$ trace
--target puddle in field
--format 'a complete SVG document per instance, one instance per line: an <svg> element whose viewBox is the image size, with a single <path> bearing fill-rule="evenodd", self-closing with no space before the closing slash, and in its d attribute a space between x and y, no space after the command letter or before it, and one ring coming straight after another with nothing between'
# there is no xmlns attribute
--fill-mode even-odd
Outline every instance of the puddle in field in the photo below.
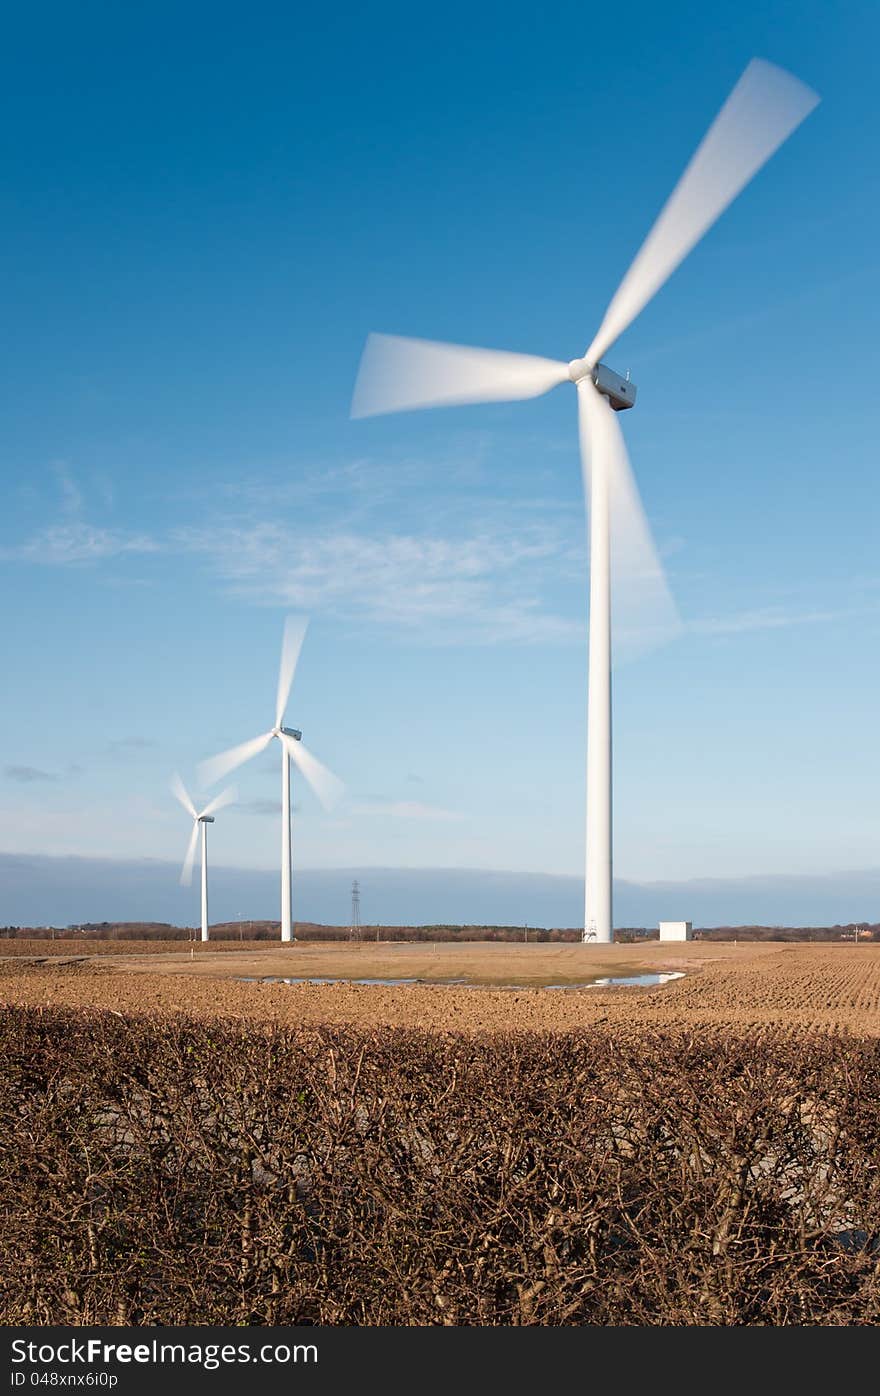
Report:
<svg viewBox="0 0 880 1396"><path fill-rule="evenodd" d="M553 984L542 986L515 984L494 985L468 983L465 979L427 980L416 978L386 978L310 977L252 976L239 978L239 982L282 983L289 985L307 984L322 986L336 984L353 984L363 986L375 986L396 987L412 985L432 985L477 988L496 988L511 990L535 987L542 987L553 990L572 990L599 987L625 986L648 987L659 985L684 977L683 972L660 972L629 976L608 977L566 984Z"/></svg>
<svg viewBox="0 0 880 1396"><path fill-rule="evenodd" d="M665 984L671 981L684 977L684 972L657 972L630 976L600 978L581 985L573 986L557 985L547 986L553 988L626 986L647 987Z"/></svg>

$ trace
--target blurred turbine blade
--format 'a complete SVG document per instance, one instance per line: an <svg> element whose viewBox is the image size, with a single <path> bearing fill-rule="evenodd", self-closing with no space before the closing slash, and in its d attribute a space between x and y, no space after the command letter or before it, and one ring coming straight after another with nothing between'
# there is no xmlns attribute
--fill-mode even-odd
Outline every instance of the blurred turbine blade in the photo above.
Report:
<svg viewBox="0 0 880 1396"><path fill-rule="evenodd" d="M275 725L280 728L308 623L305 618L288 616L285 622L280 663L277 693Z"/></svg>
<svg viewBox="0 0 880 1396"><path fill-rule="evenodd" d="M192 831L179 879L182 886L190 886L192 878L193 865L199 834L199 822L194 822Z"/></svg>
<svg viewBox="0 0 880 1396"><path fill-rule="evenodd" d="M578 399L581 453L585 495L588 509L591 495L591 463L602 460L609 474L612 639L614 663L625 662L669 642L683 628L659 559L636 484L616 412L588 380L579 385Z"/></svg>
<svg viewBox="0 0 880 1396"><path fill-rule="evenodd" d="M331 811L344 792L344 784L307 750L300 741L296 741L285 734L281 737L291 759L304 776L326 810Z"/></svg>
<svg viewBox="0 0 880 1396"><path fill-rule="evenodd" d="M417 408L533 398L570 379L567 364L539 357L381 334L369 335L360 364L350 415L355 418Z"/></svg>
<svg viewBox="0 0 880 1396"><path fill-rule="evenodd" d="M214 798L201 812L200 817L210 816L222 808L237 800L237 790L235 786L230 786Z"/></svg>
<svg viewBox="0 0 880 1396"><path fill-rule="evenodd" d="M211 785L235 768L258 754L267 746L274 736L274 731L270 731L204 761L199 766L199 783L204 786Z"/></svg>
<svg viewBox="0 0 880 1396"><path fill-rule="evenodd" d="M192 800L183 784L182 780L178 773L174 772L170 784L170 788L175 797L189 814L193 819L197 818L196 810Z"/></svg>
<svg viewBox="0 0 880 1396"><path fill-rule="evenodd" d="M600 327L584 358L594 365L648 303L698 241L757 172L819 102L819 96L792 75L762 59L751 60L691 160L610 303Z"/></svg>

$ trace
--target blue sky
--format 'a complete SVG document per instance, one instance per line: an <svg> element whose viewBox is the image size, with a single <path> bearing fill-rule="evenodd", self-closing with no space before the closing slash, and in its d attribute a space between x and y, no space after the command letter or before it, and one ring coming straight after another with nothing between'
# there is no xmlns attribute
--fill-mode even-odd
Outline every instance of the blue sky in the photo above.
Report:
<svg viewBox="0 0 880 1396"><path fill-rule="evenodd" d="M872 4L634 5L599 24L580 6L339 6L322 16L283 6L50 7L10 17L0 67L5 144L1 188L3 268L0 579L5 599L0 851L182 859L189 829L167 786L175 766L191 784L198 760L270 726L283 618L290 610L312 618L287 715L349 791L331 817L298 787L293 857L299 867L460 867L575 874L583 867L586 658L586 550L573 395L350 422L347 411L362 345L371 329L570 358L582 353L624 271L713 116L752 55L780 63L816 89L823 101L691 255L609 356L639 384L639 404L624 423L633 464L685 629L678 641L615 672L615 871L633 881L818 873L878 866L880 766L876 738L880 578L877 562L877 7ZM278 863L278 758L274 749L239 773L240 804L219 814L211 848L219 863L269 869Z"/></svg>

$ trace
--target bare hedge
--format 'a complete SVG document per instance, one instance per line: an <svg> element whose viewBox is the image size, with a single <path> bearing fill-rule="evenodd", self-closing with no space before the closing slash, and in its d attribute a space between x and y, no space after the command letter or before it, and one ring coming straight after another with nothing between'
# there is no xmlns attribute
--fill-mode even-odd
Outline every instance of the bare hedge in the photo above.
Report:
<svg viewBox="0 0 880 1396"><path fill-rule="evenodd" d="M414 1031L292 1030L44 1009L12 1009L0 1022L0 1209L0 1320L3 1324L688 1325L876 1324L880 1318L880 1043L845 1036L598 1029L573 1033L470 1037Z"/></svg>

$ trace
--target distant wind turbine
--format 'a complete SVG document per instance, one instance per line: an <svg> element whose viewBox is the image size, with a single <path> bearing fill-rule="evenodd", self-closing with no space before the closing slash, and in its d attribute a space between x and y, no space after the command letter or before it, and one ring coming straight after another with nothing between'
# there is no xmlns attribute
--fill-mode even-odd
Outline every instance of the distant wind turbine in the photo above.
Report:
<svg viewBox="0 0 880 1396"><path fill-rule="evenodd" d="M193 820L193 827L180 876L180 884L188 887L191 883L196 846L201 828L201 938L204 942L209 940L207 857L207 825L214 822L213 814L236 799L236 792L233 786L224 791L207 804L199 814L179 775L175 772L171 781L171 791Z"/></svg>
<svg viewBox="0 0 880 1396"><path fill-rule="evenodd" d="M362 358L350 413L356 417L427 407L535 398L568 381L577 387L583 479L590 517L589 667L587 733L587 807L584 941L612 941L611 572L615 574L615 631L620 639L618 607L623 581L635 602L636 626L628 639L642 647L674 634L681 626L649 531L616 413L635 406L636 386L600 361L740 191L817 104L819 98L797 78L757 58L748 65L697 150L612 299L596 335L583 356L568 363L540 357L385 335L370 335ZM568 243L574 259L590 257L588 229Z"/></svg>
<svg viewBox="0 0 880 1396"><path fill-rule="evenodd" d="M282 768L281 920L281 940L293 940L291 886L292 842L290 789L290 759L298 767L326 809L331 809L342 794L343 784L303 746L301 730L283 726L283 718L308 622L289 616L285 624L277 690L274 727L267 732L202 762L199 768L201 780L207 785L212 784L237 767L260 753L275 737L280 741Z"/></svg>

